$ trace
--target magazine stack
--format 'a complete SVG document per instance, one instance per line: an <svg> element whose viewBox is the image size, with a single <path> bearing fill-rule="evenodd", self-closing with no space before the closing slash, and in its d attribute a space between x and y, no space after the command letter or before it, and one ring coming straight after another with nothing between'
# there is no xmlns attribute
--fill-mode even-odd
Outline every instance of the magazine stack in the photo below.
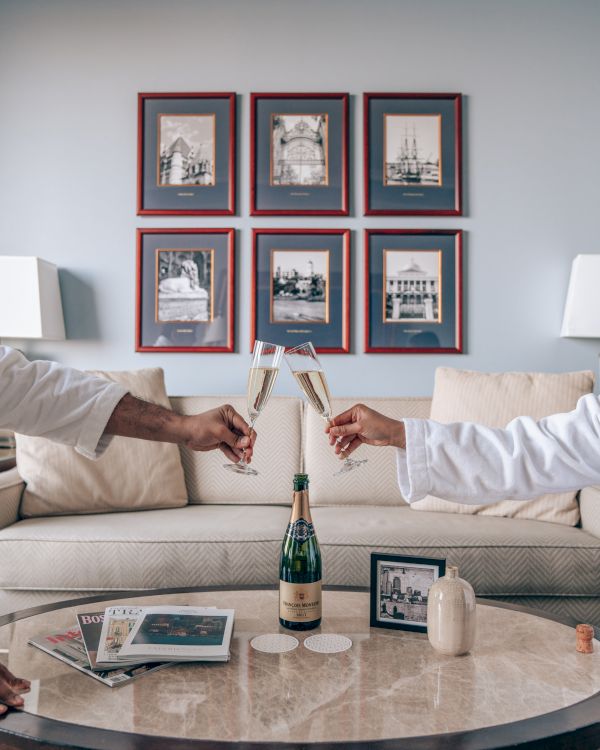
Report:
<svg viewBox="0 0 600 750"><path fill-rule="evenodd" d="M77 624L72 629L40 635L30 639L29 643L112 687L123 685L142 675L179 662L192 662L196 661L225 662L230 659L230 644L233 628L234 610L173 605L145 607L123 606L110 607L103 611L77 614Z"/></svg>

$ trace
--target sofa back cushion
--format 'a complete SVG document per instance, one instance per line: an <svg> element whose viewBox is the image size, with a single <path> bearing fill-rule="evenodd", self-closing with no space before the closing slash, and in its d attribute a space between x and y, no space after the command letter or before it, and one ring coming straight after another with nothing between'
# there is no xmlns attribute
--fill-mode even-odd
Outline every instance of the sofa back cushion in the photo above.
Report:
<svg viewBox="0 0 600 750"><path fill-rule="evenodd" d="M181 454L188 494L190 503L254 505L291 505L293 475L301 470L301 399L293 397L271 397L256 425L258 439L251 465L260 473L256 476L244 476L227 471L222 466L230 461L221 451L195 452L182 447ZM201 397L171 397L171 404L175 411L184 414L195 414L215 408L228 402L247 420L247 396L205 396Z"/></svg>
<svg viewBox="0 0 600 750"><path fill-rule="evenodd" d="M529 416L537 420L551 414L572 411L580 397L593 391L594 380L592 371L561 373L526 373L522 372L490 373L457 370L449 368L437 368L431 411L431 419L444 423L465 421L478 423L491 427L504 427L517 416ZM412 504L411 508L417 510L472 514L541 520L575 526L579 521L579 508L575 492L556 494L548 494L530 501L503 501L487 505L470 505L451 502L430 495Z"/></svg>
<svg viewBox="0 0 600 750"><path fill-rule="evenodd" d="M334 473L340 469L341 461L336 457L324 431L325 423L311 407L305 406L304 422L305 426L304 468L310 479L310 503L315 506L400 505L406 504L399 490L396 470L395 449L390 447L378 448L362 445L352 456L356 458L367 458L368 462L351 472L333 477ZM360 401L366 405L396 419L407 417L428 418L431 398L390 398L332 398L333 413L337 415Z"/></svg>
<svg viewBox="0 0 600 750"><path fill-rule="evenodd" d="M120 437L114 437L102 456L96 461L89 460L70 447L42 438L17 435L17 463L19 472L26 483L20 513L24 517L181 507L187 504L186 488L178 447L172 444ZM107 378L124 386L135 396L166 407L170 406L165 387L162 369L153 368L129 372L110 372L96 371L91 374Z"/></svg>

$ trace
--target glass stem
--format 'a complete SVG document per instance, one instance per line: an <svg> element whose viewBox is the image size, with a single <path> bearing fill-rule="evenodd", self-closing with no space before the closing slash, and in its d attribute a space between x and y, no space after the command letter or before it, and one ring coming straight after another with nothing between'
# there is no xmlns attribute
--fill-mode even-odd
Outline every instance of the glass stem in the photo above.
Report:
<svg viewBox="0 0 600 750"><path fill-rule="evenodd" d="M347 462L353 462L353 460L348 456L346 454L347 447L342 447L340 446L341 453L344 454L344 461ZM326 417L323 417L327 424L331 426L331 422L329 417L325 416ZM342 438L340 437L336 438L336 443L340 443Z"/></svg>
<svg viewBox="0 0 600 750"><path fill-rule="evenodd" d="M247 466L246 460L245 457L246 449L243 449L242 453L242 457L238 463L243 466ZM255 416L254 418L250 418L249 423L250 432L252 431L257 418Z"/></svg>

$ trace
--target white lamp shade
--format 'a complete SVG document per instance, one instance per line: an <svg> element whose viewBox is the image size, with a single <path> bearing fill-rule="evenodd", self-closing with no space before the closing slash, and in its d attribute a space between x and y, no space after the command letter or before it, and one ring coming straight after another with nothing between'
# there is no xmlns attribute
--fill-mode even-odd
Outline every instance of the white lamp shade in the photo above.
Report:
<svg viewBox="0 0 600 750"><path fill-rule="evenodd" d="M37 257L25 256L0 256L0 338L65 340L64 322L57 270L56 266Z"/></svg>
<svg viewBox="0 0 600 750"><path fill-rule="evenodd" d="M579 254L573 261L563 318L561 333L561 337L577 337L600 338L600 255L594 254Z"/></svg>

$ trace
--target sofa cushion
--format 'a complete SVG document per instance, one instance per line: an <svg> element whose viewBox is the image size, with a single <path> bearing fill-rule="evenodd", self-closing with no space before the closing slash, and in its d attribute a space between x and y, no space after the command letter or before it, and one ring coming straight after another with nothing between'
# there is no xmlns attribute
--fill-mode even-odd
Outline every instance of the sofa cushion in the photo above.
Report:
<svg viewBox="0 0 600 750"><path fill-rule="evenodd" d="M179 507L188 503L181 459L177 445L120 437L114 437L102 456L96 461L89 460L70 447L42 438L17 435L17 463L19 472L26 484L20 511L23 517L147 509L152 508ZM134 395L159 405L170 407L164 384L163 370L157 368L128 372L106 372L96 371L91 374L107 378L124 386Z"/></svg>
<svg viewBox="0 0 600 750"><path fill-rule="evenodd" d="M259 472L258 476L239 475L225 470L222 465L230 461L219 451L195 452L182 447L181 453L190 503L218 504L291 505L293 475L301 470L301 399L289 397L272 397L255 425L258 437L251 465ZM174 410L184 414L194 414L218 407L224 403L229 403L247 420L247 400L245 396L210 396L206 397L182 397L170 399Z"/></svg>
<svg viewBox="0 0 600 750"><path fill-rule="evenodd" d="M537 420L552 414L572 411L580 397L593 391L594 380L592 371L564 373L486 373L437 368L431 410L431 419L442 423L473 422L492 427L504 427L517 416L529 416ZM575 526L579 521L579 508L575 492L547 494L530 501L502 501L487 505L474 505L451 502L430 495L412 504L412 509L453 513L474 514L541 520Z"/></svg>
<svg viewBox="0 0 600 750"><path fill-rule="evenodd" d="M310 478L310 497L312 506L394 505L405 504L398 486L396 470L395 449L389 447L381 448L362 446L352 456L358 459L367 458L368 462L349 473L333 477L334 473L340 469L340 462L329 445L327 436L324 432L325 422L311 407L305 406L305 440L304 469ZM429 416L430 398L332 398L334 416L354 405L359 401L393 418L414 417L425 418Z"/></svg>
<svg viewBox="0 0 600 750"><path fill-rule="evenodd" d="M289 515L289 508L273 506L240 506L190 505L184 508L119 514L117 524L111 515L31 518L0 531L0 588L17 589L113 590L211 585L276 583L278 579L278 556ZM313 509L313 518L324 559L324 580L327 584L369 586L370 551L448 558L481 595L576 596L600 596L600 540L577 528L534 521L431 513L414 513L406 507L325 507Z"/></svg>

